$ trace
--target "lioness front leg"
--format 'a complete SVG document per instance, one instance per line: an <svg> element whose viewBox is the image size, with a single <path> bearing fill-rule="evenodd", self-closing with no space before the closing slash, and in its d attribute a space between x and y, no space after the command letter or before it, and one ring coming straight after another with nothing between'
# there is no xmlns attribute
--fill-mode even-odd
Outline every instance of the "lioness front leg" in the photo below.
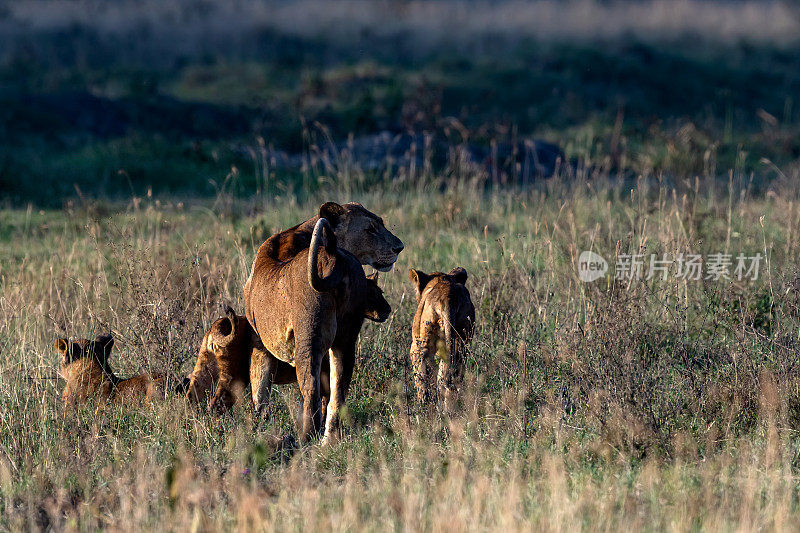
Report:
<svg viewBox="0 0 800 533"><path fill-rule="evenodd" d="M341 432L341 424L340 409L345 405L353 375L356 352L356 339L350 339L340 342L329 351L330 370L329 387L327 387L327 393L329 397L325 437L326 441L338 437ZM324 361L321 376L324 382L326 376ZM325 395L326 388L323 383L323 395Z"/></svg>
<svg viewBox="0 0 800 533"><path fill-rule="evenodd" d="M333 439L337 439L340 427L339 414L340 407L344 404L345 396L342 378L344 367L341 350L335 349L329 350L330 372L330 396L327 408L327 414L325 422L325 432L323 444L330 442Z"/></svg>

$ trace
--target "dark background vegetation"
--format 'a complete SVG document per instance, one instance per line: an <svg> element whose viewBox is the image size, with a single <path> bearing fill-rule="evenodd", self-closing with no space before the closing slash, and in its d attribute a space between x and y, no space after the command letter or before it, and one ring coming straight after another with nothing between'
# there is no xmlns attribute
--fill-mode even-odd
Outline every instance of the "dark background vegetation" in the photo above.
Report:
<svg viewBox="0 0 800 533"><path fill-rule="evenodd" d="M443 25L433 37L406 2L385 2L372 20L336 19L337 10L320 3L248 3L238 4L240 12L224 9L221 4L186 0L169 6L67 2L33 3L27 10L11 2L0 13L0 196L8 203L28 202L53 207L75 196L118 198L152 192L202 196L216 192L234 167L239 193L260 185L274 191L309 183L299 180L300 166L273 165L260 177L259 159L274 160L273 153L303 154L321 143L340 147L349 135L428 133L449 143L476 147L534 137L558 144L572 161L592 159L612 172L719 173L734 167L772 177L762 158L781 166L800 157L800 47L794 39L770 37L796 13L787 9L784 18L765 28L742 19L743 34L731 37L716 27L672 29L673 20L662 14L664 32L623 31L636 20L619 20L617 33L601 26L607 22L578 19L566 8L582 2L564 2L564 21L538 21L539 11L521 12L519 25L501 31L492 25L444 24L455 7L464 21L494 14L515 3L440 2L428 16ZM648 2L616 2L616 18ZM734 10L743 3L719 3L719 11ZM350 1L354 19L363 5ZM753 15L742 8L736 20ZM705 9L708 2L689 2Z"/></svg>

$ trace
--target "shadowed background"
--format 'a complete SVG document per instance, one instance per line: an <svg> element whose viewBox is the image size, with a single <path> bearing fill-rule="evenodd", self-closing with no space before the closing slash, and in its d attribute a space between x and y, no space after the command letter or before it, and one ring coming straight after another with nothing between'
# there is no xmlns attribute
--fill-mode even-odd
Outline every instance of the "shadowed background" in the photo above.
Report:
<svg viewBox="0 0 800 533"><path fill-rule="evenodd" d="M552 144L537 156L545 162L539 177L553 173L556 158L621 174L721 174L734 166L768 180L776 175L770 161L788 173L800 153L797 97L800 91L800 11L790 3L767 1L593 2L446 1L238 2L122 2L49 1L5 2L0 10L0 194L4 200L56 207L75 196L122 198L152 192L207 196L235 178L234 192L291 190L300 195L314 189L317 176L332 172L314 164L347 152L357 167L380 177L388 155L401 166L427 150L437 171L446 167L452 147L463 147L468 162L493 173L515 174L509 163L527 138Z"/></svg>

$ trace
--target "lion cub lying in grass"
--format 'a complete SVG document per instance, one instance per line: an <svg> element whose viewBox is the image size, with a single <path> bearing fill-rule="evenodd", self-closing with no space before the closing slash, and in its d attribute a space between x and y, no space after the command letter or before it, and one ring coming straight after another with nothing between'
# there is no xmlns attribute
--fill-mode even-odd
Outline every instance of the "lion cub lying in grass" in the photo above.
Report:
<svg viewBox="0 0 800 533"><path fill-rule="evenodd" d="M61 365L66 384L63 393L63 400L66 407L82 403L94 398L119 403L142 399L147 400L164 399L164 379L145 374L126 379L119 378L112 371L108 363L114 341L111 335L99 335L95 340L79 339L73 342L60 338L55 341L55 349L62 356Z"/></svg>
<svg viewBox="0 0 800 533"><path fill-rule="evenodd" d="M413 339L410 354L419 401L424 405L428 405L432 399L432 390L434 356L439 356L438 377L439 400L443 400L447 411L453 411L456 405L458 392L463 381L467 343L471 340L475 322L475 310L469 292L465 286L467 271L460 267L456 267L448 273L436 272L429 274L413 269L409 269L409 277L415 286L418 305L413 321L412 330Z"/></svg>

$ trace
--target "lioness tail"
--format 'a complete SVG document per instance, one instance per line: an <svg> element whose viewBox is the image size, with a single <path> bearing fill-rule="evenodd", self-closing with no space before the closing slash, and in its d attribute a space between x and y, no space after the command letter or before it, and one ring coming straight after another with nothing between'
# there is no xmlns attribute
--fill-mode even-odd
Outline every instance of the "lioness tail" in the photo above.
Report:
<svg viewBox="0 0 800 533"><path fill-rule="evenodd" d="M342 276L335 267L332 274L323 279L319 274L318 267L319 250L322 245L323 231L325 235L326 242L325 249L334 256L336 249L336 238L327 219L321 217L317 222L313 231L309 250L308 261L308 277L311 287L318 292L329 292L338 284Z"/></svg>

